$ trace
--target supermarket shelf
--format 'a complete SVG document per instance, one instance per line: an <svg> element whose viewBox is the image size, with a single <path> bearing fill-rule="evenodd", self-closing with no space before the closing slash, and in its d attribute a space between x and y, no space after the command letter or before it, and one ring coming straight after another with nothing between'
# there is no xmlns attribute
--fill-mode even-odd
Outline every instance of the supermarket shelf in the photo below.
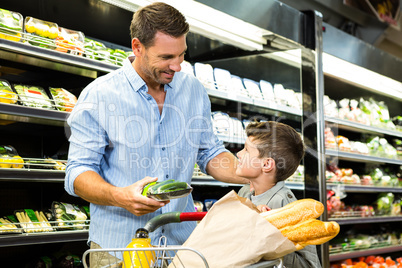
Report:
<svg viewBox="0 0 402 268"><path fill-rule="evenodd" d="M247 104L271 110L288 114L293 115L300 116L302 115L302 111L298 109L295 108L282 105L279 105L275 103L269 102L263 100L255 99L249 97L236 94L231 94L230 92L213 89L206 87L205 87L209 96L242 103Z"/></svg>
<svg viewBox="0 0 402 268"><path fill-rule="evenodd" d="M0 103L0 118L1 120L21 122L42 124L58 126L64 126L69 113L60 111L38 108L29 107L16 104L12 104Z"/></svg>
<svg viewBox="0 0 402 268"><path fill-rule="evenodd" d="M347 192L365 193L370 192L385 192L402 193L402 187L391 187L381 186L361 185L349 185L345 184L327 183L327 189L332 189L340 187L343 190Z"/></svg>
<svg viewBox="0 0 402 268"><path fill-rule="evenodd" d="M402 251L402 245L394 245L396 246L381 247L383 248L368 249L360 250L349 252L334 254L330 254L329 258L330 262L338 261L351 258L355 258L363 256L376 255L386 254L389 253Z"/></svg>
<svg viewBox="0 0 402 268"><path fill-rule="evenodd" d="M378 127L370 126L356 122L332 117L325 117L325 121L331 123L336 124L339 129L349 130L350 131L368 133L381 134L385 134L398 137L402 137L402 131L392 130L382 128Z"/></svg>
<svg viewBox="0 0 402 268"><path fill-rule="evenodd" d="M98 71L107 73L117 69L119 66L91 59L83 57L48 49L35 46L26 43L10 41L11 40L0 39L0 50L2 50L2 59L5 59L13 61L47 68L70 73L77 74L88 77L95 78L98 76Z"/></svg>
<svg viewBox="0 0 402 268"><path fill-rule="evenodd" d="M245 144L246 137L245 139L245 137L241 138L243 137L236 137L224 135L217 134L217 136L221 141L231 143L241 144Z"/></svg>
<svg viewBox="0 0 402 268"><path fill-rule="evenodd" d="M373 223L392 222L402 222L402 216L374 216L372 217L365 217L345 218L330 218L329 220L338 222L341 225L358 224L365 223L363 224L369 223Z"/></svg>
<svg viewBox="0 0 402 268"><path fill-rule="evenodd" d="M64 182L65 172L56 170L40 170L28 169L0 168L0 181L10 181L33 182Z"/></svg>
<svg viewBox="0 0 402 268"><path fill-rule="evenodd" d="M0 247L18 246L33 245L51 243L65 242L86 241L88 238L88 230L82 231L63 231L47 233L33 233L25 234L27 233L19 234L9 235L3 234L5 235L0 235Z"/></svg>
<svg viewBox="0 0 402 268"><path fill-rule="evenodd" d="M353 153L334 150L330 149L326 149L325 152L326 156L336 157L342 160L345 160L359 162L365 162L382 163L391 164L402 165L402 160L380 157L373 156L369 155L365 155Z"/></svg>

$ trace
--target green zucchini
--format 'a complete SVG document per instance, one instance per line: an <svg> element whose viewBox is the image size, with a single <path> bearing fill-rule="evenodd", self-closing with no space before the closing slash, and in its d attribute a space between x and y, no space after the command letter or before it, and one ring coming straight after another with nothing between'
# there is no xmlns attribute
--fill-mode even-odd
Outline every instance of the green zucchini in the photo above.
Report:
<svg viewBox="0 0 402 268"><path fill-rule="evenodd" d="M158 189L164 185L174 182L174 179L168 179L170 180L166 180L164 181L158 182L148 189L148 192L152 194L156 193L160 193Z"/></svg>
<svg viewBox="0 0 402 268"><path fill-rule="evenodd" d="M163 193L175 191L183 190L187 189L188 186L186 182L175 182L167 184L166 184L158 188L159 193Z"/></svg>

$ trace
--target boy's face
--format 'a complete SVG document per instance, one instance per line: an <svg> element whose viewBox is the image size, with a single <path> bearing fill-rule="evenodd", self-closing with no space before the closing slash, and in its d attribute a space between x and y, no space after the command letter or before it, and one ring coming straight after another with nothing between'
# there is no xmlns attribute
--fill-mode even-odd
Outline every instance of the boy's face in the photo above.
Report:
<svg viewBox="0 0 402 268"><path fill-rule="evenodd" d="M238 165L236 171L236 175L243 177L253 179L251 178L256 178L262 173L263 161L259 156L258 145L254 141L254 137L248 137L246 140L245 145L243 149L237 153L238 161Z"/></svg>

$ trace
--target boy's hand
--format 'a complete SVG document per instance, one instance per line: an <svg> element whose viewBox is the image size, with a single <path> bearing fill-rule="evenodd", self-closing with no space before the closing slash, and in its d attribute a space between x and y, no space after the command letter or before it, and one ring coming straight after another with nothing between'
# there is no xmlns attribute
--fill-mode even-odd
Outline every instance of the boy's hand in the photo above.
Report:
<svg viewBox="0 0 402 268"><path fill-rule="evenodd" d="M257 208L260 212L264 212L269 211L272 209L270 208L266 205L258 205Z"/></svg>

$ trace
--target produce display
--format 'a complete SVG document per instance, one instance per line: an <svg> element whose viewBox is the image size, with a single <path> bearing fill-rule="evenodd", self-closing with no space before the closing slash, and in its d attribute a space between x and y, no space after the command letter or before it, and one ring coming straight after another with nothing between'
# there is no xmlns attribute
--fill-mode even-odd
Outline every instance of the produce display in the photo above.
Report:
<svg viewBox="0 0 402 268"><path fill-rule="evenodd" d="M13 86L15 87L14 88L17 93L22 104L22 105L30 107L49 109L51 110L54 109L53 105L51 100L43 88L35 86L31 86L25 85L17 84Z"/></svg>
<svg viewBox="0 0 402 268"><path fill-rule="evenodd" d="M386 216L402 216L401 209L402 204L400 196L395 196L392 192L384 193L380 193L374 202L366 204L354 204L346 205L345 202L341 201L342 197L337 194L331 190L327 190L327 206L328 216L331 218L339 218L358 217L365 218L363 217Z"/></svg>
<svg viewBox="0 0 402 268"><path fill-rule="evenodd" d="M85 53L85 57L92 59L109 63L122 66L122 64L123 60L129 56L131 52L126 52L120 49L112 49L107 47L101 42L97 41L87 38L86 37L84 43Z"/></svg>
<svg viewBox="0 0 402 268"><path fill-rule="evenodd" d="M402 268L402 257L398 257L395 261L390 256L386 257L370 255L370 256L365 257L361 257L354 260L350 259L346 259L346 260L331 264L330 268Z"/></svg>
<svg viewBox="0 0 402 268"><path fill-rule="evenodd" d="M50 87L49 90L53 99L55 103L56 108L61 111L71 112L75 105L77 101L77 97L68 91L62 88L56 88Z"/></svg>
<svg viewBox="0 0 402 268"><path fill-rule="evenodd" d="M19 169L24 167L24 161L18 154L18 153L15 148L9 145L0 145L0 168L10 168Z"/></svg>
<svg viewBox="0 0 402 268"><path fill-rule="evenodd" d="M308 245L318 245L327 242L337 236L340 230L339 224L335 222L324 222L316 219L324 212L324 207L322 203L312 199L301 199L290 203L283 207L260 213L260 215L273 225L280 230L282 234L294 243L298 251Z"/></svg>
<svg viewBox="0 0 402 268"><path fill-rule="evenodd" d="M83 33L79 31L72 30L61 27L59 27L58 31L58 35L55 39L56 46L55 50L66 53L69 53L75 55L82 56L84 52L84 40L85 38Z"/></svg>
<svg viewBox="0 0 402 268"><path fill-rule="evenodd" d="M143 195L154 199L159 201L163 201L180 198L184 197L188 195L192 192L193 188L185 182L180 182L173 179L163 181L151 183L145 186L142 193Z"/></svg>
<svg viewBox="0 0 402 268"><path fill-rule="evenodd" d="M53 231L53 228L42 211L35 211L31 209L26 209L22 210L16 211L14 213L19 222L20 225L23 229L25 233L38 232L49 232Z"/></svg>
<svg viewBox="0 0 402 268"><path fill-rule="evenodd" d="M8 81L1 79L0 80L0 102L3 103L15 104L18 100L18 96L13 90L10 83Z"/></svg>
<svg viewBox="0 0 402 268"><path fill-rule="evenodd" d="M51 49L56 49L56 44L55 40L59 35L59 31L58 26L55 22L50 22L28 16L25 19L25 30L26 42L32 45L44 48Z"/></svg>
<svg viewBox="0 0 402 268"><path fill-rule="evenodd" d="M367 99L361 98L358 100L345 98L338 101L334 101L327 96L324 96L324 111L325 115L338 118L352 121L367 125L394 130L399 130L401 129L396 127L397 117L391 118L387 105L382 101L378 101L372 98Z"/></svg>
<svg viewBox="0 0 402 268"><path fill-rule="evenodd" d="M399 159L401 155L395 147L389 143L387 139L377 136L369 137L366 142L354 141L350 141L347 137L339 135L335 136L331 128L327 127L324 132L325 136L325 142L326 148L331 149L335 149L337 148L342 151L366 155L370 155L387 158L394 159ZM396 144L399 144L398 140L393 142Z"/></svg>
<svg viewBox="0 0 402 268"><path fill-rule="evenodd" d="M46 210L20 209L14 211L13 215L8 215L0 218L0 234L21 233L27 233L50 232L68 230L80 230L88 228L90 215L88 206L79 206L72 204L54 201L50 210Z"/></svg>
<svg viewBox="0 0 402 268"><path fill-rule="evenodd" d="M88 216L85 210L76 205L67 203L59 202L52 202L52 211L54 216L57 223L57 229L61 230L64 229L83 229L87 227Z"/></svg>
<svg viewBox="0 0 402 268"><path fill-rule="evenodd" d="M3 9L0 8L0 38L12 41L16 41L17 42L21 40L22 34L23 20L23 16L19 13Z"/></svg>

